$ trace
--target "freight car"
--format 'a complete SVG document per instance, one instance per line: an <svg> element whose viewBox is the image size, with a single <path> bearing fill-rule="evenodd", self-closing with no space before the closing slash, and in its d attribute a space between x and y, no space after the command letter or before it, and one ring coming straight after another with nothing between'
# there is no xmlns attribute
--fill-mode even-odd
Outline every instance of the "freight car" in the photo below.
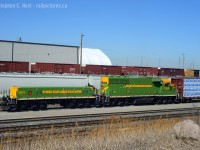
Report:
<svg viewBox="0 0 200 150"><path fill-rule="evenodd" d="M12 61L11 61L0 61L0 72L18 72L22 73L27 72L28 74L29 70L29 62Z"/></svg>
<svg viewBox="0 0 200 150"><path fill-rule="evenodd" d="M192 100L192 99L196 98L200 98L200 78L190 78L174 77L176 78L171 78L171 82L173 86L174 85L177 91L179 99L180 99L184 102L191 102Z"/></svg>
<svg viewBox="0 0 200 150"><path fill-rule="evenodd" d="M7 104L6 110L16 110L39 109L46 109L48 104L59 104L64 107L74 108L79 107L101 106L132 105L136 104L137 101L146 100L151 101L156 104L166 103L179 102L177 92L174 85L171 84L169 78L151 77L112 76L102 76L101 78L100 89L96 88L91 85L79 87L10 87L10 97L6 98Z"/></svg>
<svg viewBox="0 0 200 150"><path fill-rule="evenodd" d="M32 63L31 66L31 72L34 73L57 73L62 74L66 73L73 74L79 74L80 72L80 64L67 64L51 63L47 63L35 62L37 63Z"/></svg>

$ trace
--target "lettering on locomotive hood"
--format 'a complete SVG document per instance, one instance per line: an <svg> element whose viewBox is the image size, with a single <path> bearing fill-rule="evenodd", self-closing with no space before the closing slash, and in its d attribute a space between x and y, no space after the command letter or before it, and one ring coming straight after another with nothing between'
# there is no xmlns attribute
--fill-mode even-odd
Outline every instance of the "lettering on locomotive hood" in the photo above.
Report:
<svg viewBox="0 0 200 150"><path fill-rule="evenodd" d="M139 85L133 84L125 84L125 86L123 87L128 88L148 88L152 87L152 85L142 84L137 84Z"/></svg>
<svg viewBox="0 0 200 150"><path fill-rule="evenodd" d="M43 89L42 94L69 94L78 93L82 93L82 90L44 90Z"/></svg>

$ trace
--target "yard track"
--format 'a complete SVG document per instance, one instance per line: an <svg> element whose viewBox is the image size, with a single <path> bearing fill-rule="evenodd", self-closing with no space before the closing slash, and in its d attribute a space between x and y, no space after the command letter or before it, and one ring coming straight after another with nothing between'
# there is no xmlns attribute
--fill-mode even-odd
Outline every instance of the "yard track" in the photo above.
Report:
<svg viewBox="0 0 200 150"><path fill-rule="evenodd" d="M174 118L192 116L199 116L200 108L200 107L195 107L197 108L192 108L172 109L158 110L144 111L122 112L109 113L95 114L78 115L68 116L61 116L33 118L14 119L6 120L1 120L0 123L0 135L7 132L15 132L22 131L20 132L45 129L56 128L54 129L64 128L68 130L70 130L75 127L83 129L83 128L95 126L108 123L111 118L114 117L127 118L136 120L139 119L148 119L148 120L152 119L161 118L159 119Z"/></svg>

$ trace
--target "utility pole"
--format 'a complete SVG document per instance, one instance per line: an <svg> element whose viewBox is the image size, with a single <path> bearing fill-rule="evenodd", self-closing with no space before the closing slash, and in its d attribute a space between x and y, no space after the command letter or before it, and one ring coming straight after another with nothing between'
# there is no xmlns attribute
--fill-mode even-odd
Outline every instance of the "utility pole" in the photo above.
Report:
<svg viewBox="0 0 200 150"><path fill-rule="evenodd" d="M195 66L194 62L194 58L193 60L193 70Z"/></svg>
<svg viewBox="0 0 200 150"><path fill-rule="evenodd" d="M182 54L183 58L183 69L184 69L185 57L184 53Z"/></svg>
<svg viewBox="0 0 200 150"><path fill-rule="evenodd" d="M14 42L12 42L12 61L14 61Z"/></svg>
<svg viewBox="0 0 200 150"><path fill-rule="evenodd" d="M80 73L81 75L82 63L82 44L83 36L84 36L81 32L80 39Z"/></svg>
<svg viewBox="0 0 200 150"><path fill-rule="evenodd" d="M126 65L128 66L128 59L127 57Z"/></svg>
<svg viewBox="0 0 200 150"><path fill-rule="evenodd" d="M159 58L158 63L158 67L161 67L161 58Z"/></svg>

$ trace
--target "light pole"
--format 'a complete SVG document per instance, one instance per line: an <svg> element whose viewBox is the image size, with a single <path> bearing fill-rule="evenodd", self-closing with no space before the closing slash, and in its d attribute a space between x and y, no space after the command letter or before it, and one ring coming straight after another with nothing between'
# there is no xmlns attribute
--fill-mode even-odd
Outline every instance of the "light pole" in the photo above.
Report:
<svg viewBox="0 0 200 150"><path fill-rule="evenodd" d="M81 75L82 63L82 44L83 36L84 36L81 32L81 36L79 37L81 37L80 48L80 73Z"/></svg>

